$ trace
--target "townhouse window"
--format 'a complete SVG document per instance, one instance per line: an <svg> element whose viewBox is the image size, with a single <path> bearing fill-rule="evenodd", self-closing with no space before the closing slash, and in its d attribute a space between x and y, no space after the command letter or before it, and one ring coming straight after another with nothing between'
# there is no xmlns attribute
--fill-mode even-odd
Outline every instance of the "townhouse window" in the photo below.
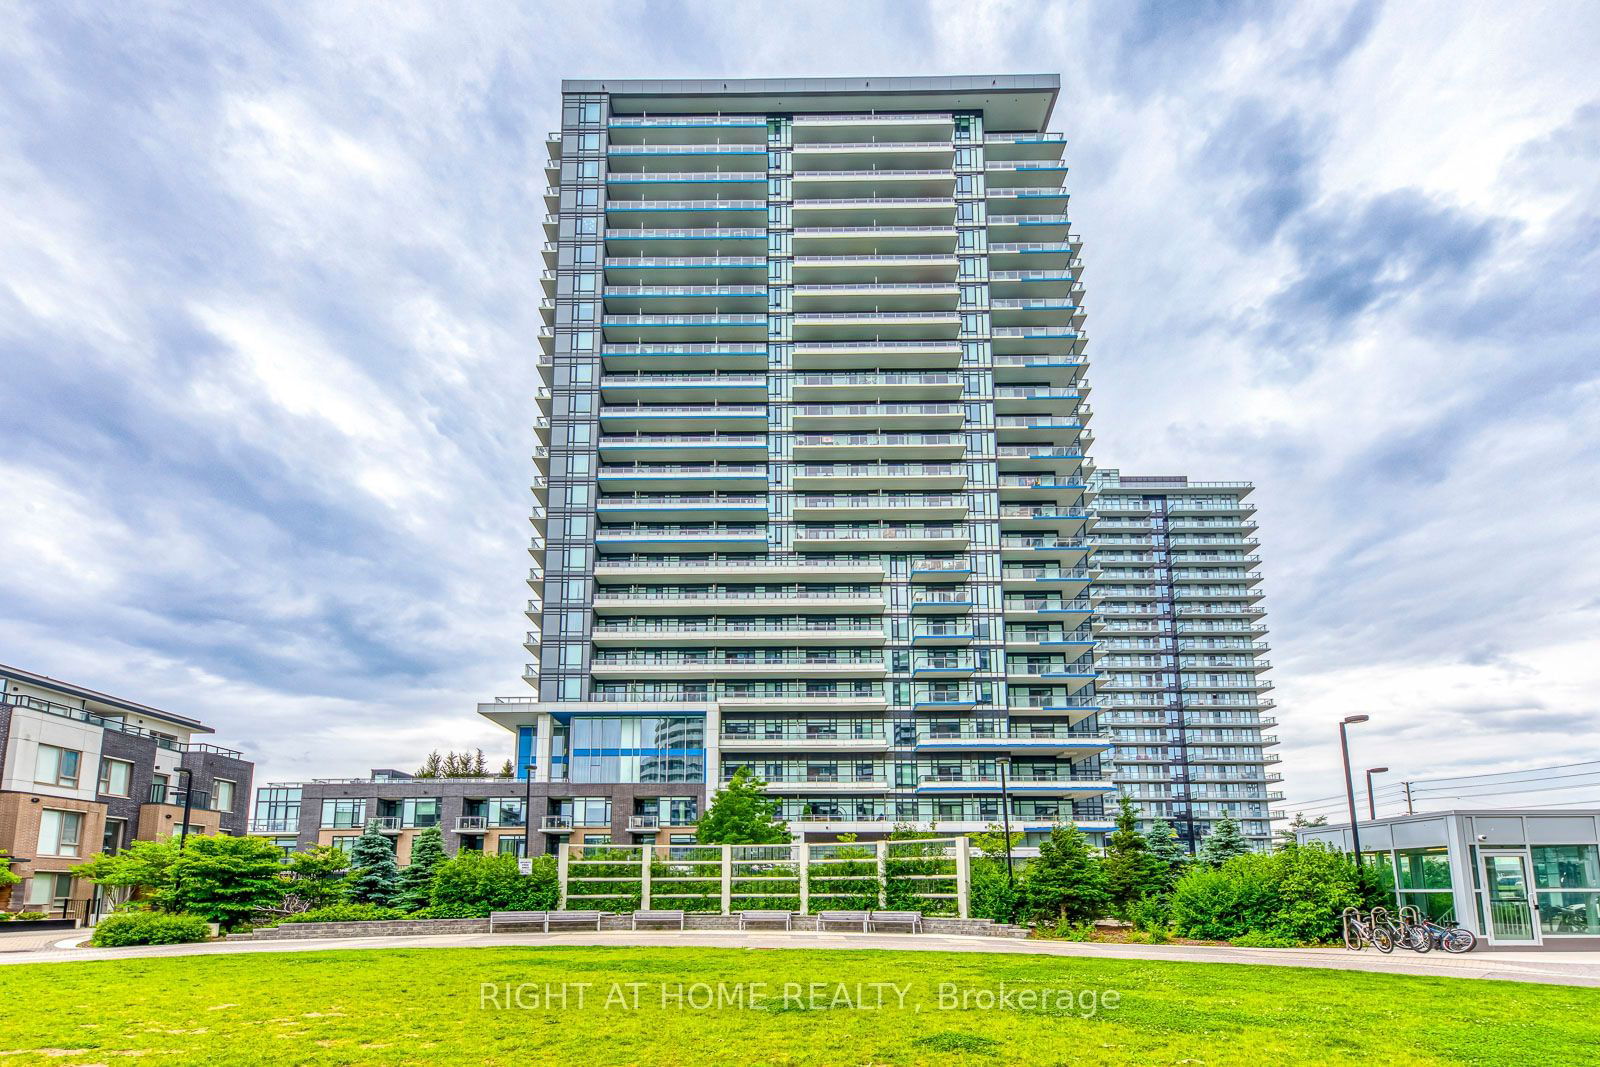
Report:
<svg viewBox="0 0 1600 1067"><path fill-rule="evenodd" d="M43 872L31 876L25 897L25 906L36 909L53 910L71 898L72 876L66 873Z"/></svg>
<svg viewBox="0 0 1600 1067"><path fill-rule="evenodd" d="M98 791L103 795L126 797L130 796L131 788L132 763L124 760L103 757L101 761Z"/></svg>
<svg viewBox="0 0 1600 1067"><path fill-rule="evenodd" d="M60 856L78 856L84 818L83 813L50 809L45 809L41 814L38 851L41 855Z"/></svg>
<svg viewBox="0 0 1600 1067"><path fill-rule="evenodd" d="M167 795L169 780L169 776L162 774L153 774L151 782L148 799L150 803L166 803L168 799Z"/></svg>
<svg viewBox="0 0 1600 1067"><path fill-rule="evenodd" d="M78 787L82 755L80 751L42 744L37 747L34 779L37 783L70 788Z"/></svg>
<svg viewBox="0 0 1600 1067"><path fill-rule="evenodd" d="M232 812L234 805L236 785L233 781L222 779L213 779L212 796L214 810L225 812Z"/></svg>

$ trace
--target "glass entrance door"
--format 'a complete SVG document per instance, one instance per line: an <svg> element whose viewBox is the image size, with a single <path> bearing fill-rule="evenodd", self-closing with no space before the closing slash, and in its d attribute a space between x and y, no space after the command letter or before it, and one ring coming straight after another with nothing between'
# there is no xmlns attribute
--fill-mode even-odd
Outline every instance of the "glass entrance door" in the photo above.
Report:
<svg viewBox="0 0 1600 1067"><path fill-rule="evenodd" d="M1535 920L1529 888L1528 868L1525 856L1520 853L1486 853L1482 857L1489 922L1489 938L1494 943L1515 943L1536 944L1540 942L1539 927Z"/></svg>

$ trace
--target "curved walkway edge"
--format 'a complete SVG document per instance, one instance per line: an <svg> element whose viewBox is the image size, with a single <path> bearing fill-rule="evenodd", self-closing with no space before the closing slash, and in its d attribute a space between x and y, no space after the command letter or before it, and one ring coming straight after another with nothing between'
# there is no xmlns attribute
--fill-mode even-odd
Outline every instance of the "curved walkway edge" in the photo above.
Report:
<svg viewBox="0 0 1600 1067"><path fill-rule="evenodd" d="M1227 946L1133 945L941 935L707 931L671 932L591 931L550 934L466 934L433 936L221 941L198 944L112 949L56 946L32 950L0 953L0 964L66 963L124 959L290 952L435 948L576 946L664 948L689 946L753 949L860 949L1046 955L1067 958L1101 958L1240 965L1270 965L1436 977L1483 979L1600 987L1600 952L1563 953L1477 952L1465 956L1353 953L1340 949L1252 949Z"/></svg>

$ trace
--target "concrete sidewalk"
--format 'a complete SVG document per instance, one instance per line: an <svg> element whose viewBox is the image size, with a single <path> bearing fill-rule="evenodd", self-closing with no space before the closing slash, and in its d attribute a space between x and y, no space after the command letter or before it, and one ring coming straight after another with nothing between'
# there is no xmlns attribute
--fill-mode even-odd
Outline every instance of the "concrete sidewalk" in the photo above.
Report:
<svg viewBox="0 0 1600 1067"><path fill-rule="evenodd" d="M1600 987L1600 952L1541 953L1527 952L1476 952L1460 957L1436 951L1422 956L1402 951L1386 956L1370 950L1357 953L1335 948L1286 950L1174 945L1127 945L935 935L717 931L587 932L550 934L475 934L436 936L213 942L202 944L109 949L59 947L61 943L84 934L59 933L55 944L30 950L0 953L0 964L61 963L122 959L315 951L499 947L582 946L671 948L687 946L753 949L845 949L1046 955L1067 958L1104 958L1240 965L1270 965L1424 976L1499 980Z"/></svg>

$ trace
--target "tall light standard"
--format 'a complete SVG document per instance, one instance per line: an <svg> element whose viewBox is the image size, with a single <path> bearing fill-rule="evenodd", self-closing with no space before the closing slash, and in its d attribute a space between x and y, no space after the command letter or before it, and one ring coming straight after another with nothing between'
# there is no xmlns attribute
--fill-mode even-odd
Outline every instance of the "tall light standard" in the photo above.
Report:
<svg viewBox="0 0 1600 1067"><path fill-rule="evenodd" d="M1346 716L1339 725L1344 774L1346 779L1348 807L1351 824L1352 841L1355 864L1359 867L1361 863L1361 855L1357 814L1352 775L1349 757L1347 731L1349 725L1367 722L1371 716L1364 714Z"/></svg>
<svg viewBox="0 0 1600 1067"><path fill-rule="evenodd" d="M532 840L532 831L531 810L533 775L535 764L531 754L529 759L523 766L525 778L525 796L524 819L525 828L524 843L522 858L532 860L531 846Z"/></svg>
<svg viewBox="0 0 1600 1067"><path fill-rule="evenodd" d="M1377 774L1388 773L1389 768L1385 767L1368 768L1365 773L1366 789L1369 802L1369 817L1372 821L1376 821L1375 799L1373 791L1373 776Z"/></svg>
<svg viewBox="0 0 1600 1067"><path fill-rule="evenodd" d="M184 807L180 832L180 854L185 849L192 807L192 770L180 767L176 769L176 773L184 776Z"/></svg>
<svg viewBox="0 0 1600 1067"><path fill-rule="evenodd" d="M1012 848L1006 773L1010 760L1009 755L1001 754L994 757L994 761L998 767L1001 798L1003 831L1005 840L1005 853L1008 883L1008 896L1011 901L1011 910L1007 920L1015 918L1015 902Z"/></svg>

